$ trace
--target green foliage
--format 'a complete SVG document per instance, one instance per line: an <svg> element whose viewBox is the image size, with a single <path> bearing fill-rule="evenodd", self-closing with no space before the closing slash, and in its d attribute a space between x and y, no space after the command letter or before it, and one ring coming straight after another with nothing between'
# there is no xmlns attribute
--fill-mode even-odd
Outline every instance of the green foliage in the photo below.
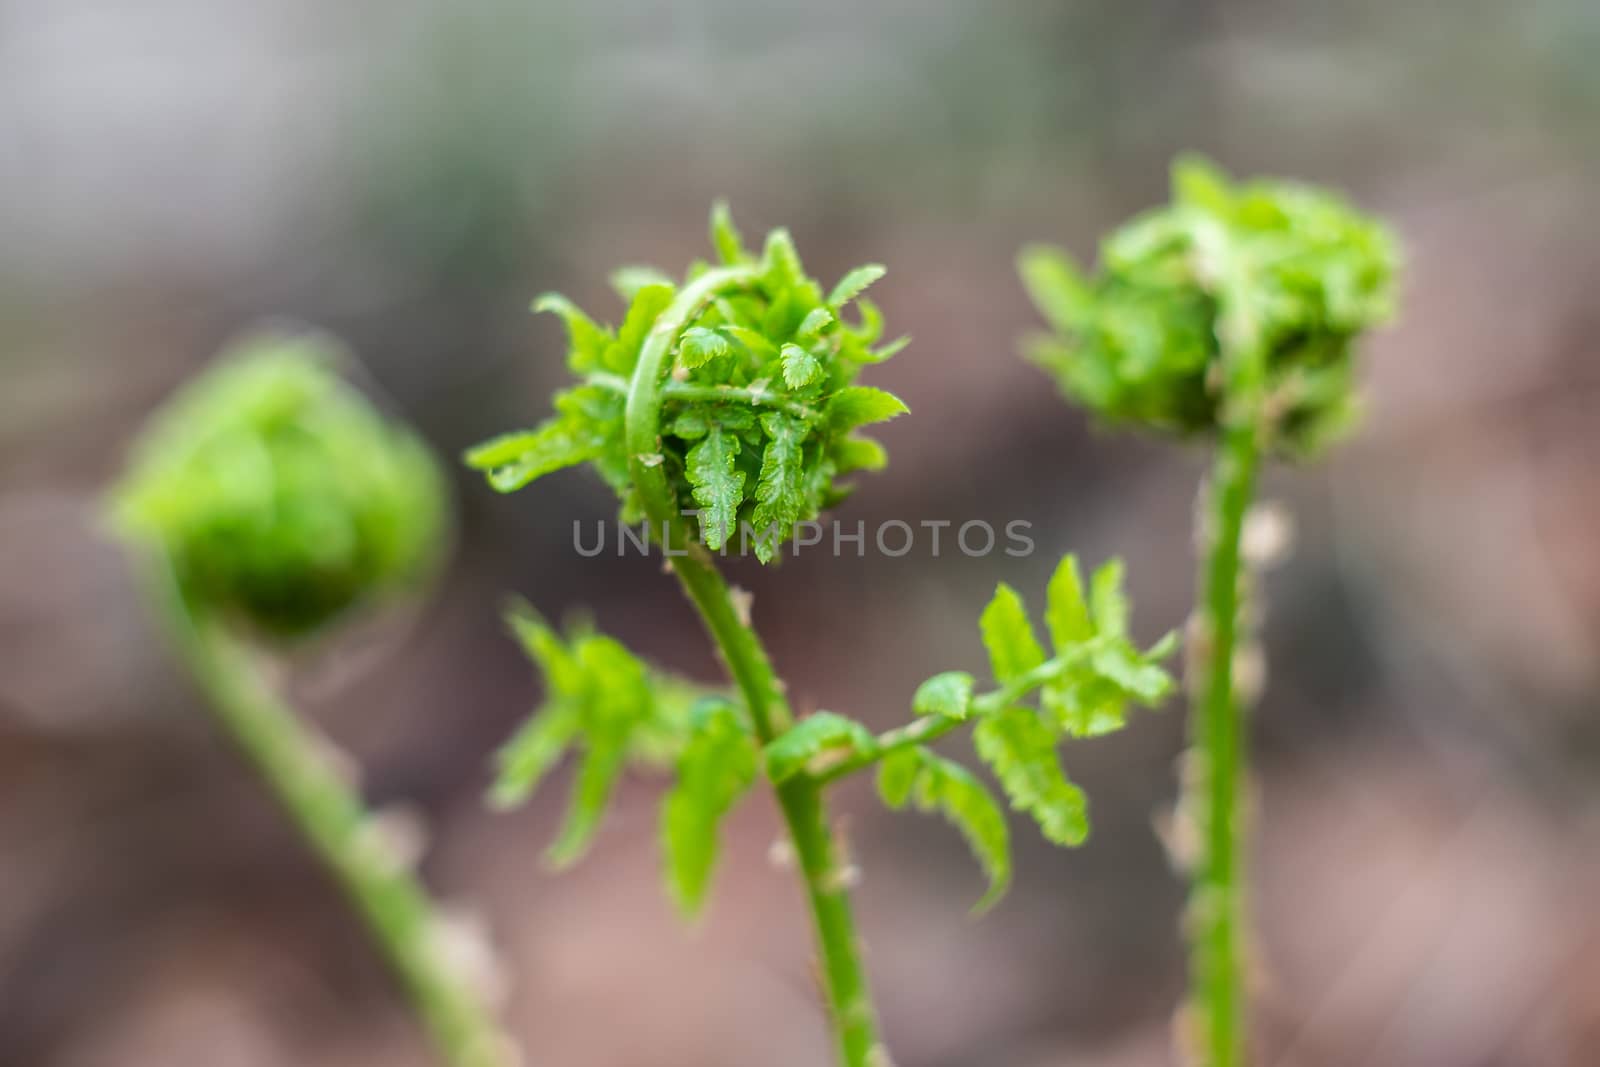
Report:
<svg viewBox="0 0 1600 1067"><path fill-rule="evenodd" d="M1355 414L1353 348L1359 335L1391 316L1398 251L1390 231L1331 193L1296 183L1262 180L1233 184L1209 164L1190 158L1174 167L1172 201L1132 220L1102 243L1097 271L1085 276L1064 252L1046 248L1025 249L1019 264L1023 280L1053 333L1029 342L1028 355L1056 376L1064 392L1105 419L1183 435L1212 432L1236 418L1259 420L1270 433L1270 448L1288 457L1311 453L1350 424Z"/></svg>
<svg viewBox="0 0 1600 1067"><path fill-rule="evenodd" d="M337 374L342 352L329 339L313 334L257 334L232 344L213 367L187 386L158 413L136 446L130 469L112 495L113 520L121 534L165 553L190 604L228 617L271 637L307 635L369 599L414 589L441 556L447 520L447 494L436 464L420 438L376 410Z"/></svg>
<svg viewBox="0 0 1600 1067"><path fill-rule="evenodd" d="M889 420L908 411L904 403L892 394L871 387L853 386L839 391L832 399L827 409L829 422L835 431L843 432L859 427Z"/></svg>
<svg viewBox="0 0 1600 1067"><path fill-rule="evenodd" d="M912 707L914 712L921 715L935 715L957 721L965 720L971 714L975 680L971 674L961 671L947 671L929 678L920 685L913 696Z"/></svg>
<svg viewBox="0 0 1600 1067"><path fill-rule="evenodd" d="M1076 558L1070 555L1062 559L1047 587L1046 620L1055 655L1047 660L1018 593L1002 583L981 618L981 629L995 675L1002 687L992 698L978 702L985 712L974 731L974 745L1000 781L1014 808L1032 814L1048 840L1065 845L1080 844L1089 831L1085 797L1064 775L1054 748L1062 737L1093 737L1124 727L1129 703L1157 706L1170 694L1174 683L1159 663L1176 647L1170 635L1148 651L1140 652L1128 638L1129 605L1122 588L1123 565L1116 559L1103 564L1091 578L1087 601ZM1036 684L1039 694L1040 712L1017 703Z"/></svg>
<svg viewBox="0 0 1600 1067"><path fill-rule="evenodd" d="M855 471L880 469L885 461L881 446L853 431L907 411L902 401L886 392L853 384L864 366L892 356L904 341L881 345L882 315L861 293L884 273L877 265L852 270L827 294L808 276L786 231L773 231L758 258L746 250L723 205L713 210L712 241L723 264L740 270L741 282L705 303L674 339L673 373L662 387L660 464L683 512L698 512L699 536L712 550L723 550L746 522L755 533L754 550L763 563L772 560L796 523L813 519L849 490L840 479ZM625 441L625 397L643 345L658 317L679 291L658 272L632 267L613 278L629 307L617 331L598 325L561 296L542 296L534 308L561 315L569 334L568 366L585 382L557 396L555 415L533 431L504 435L467 452L466 463L485 472L492 487L506 493L564 467L592 463L622 498L625 518L637 517ZM687 273L691 283L708 269L701 263ZM844 314L853 303L855 322Z"/></svg>
<svg viewBox="0 0 1600 1067"><path fill-rule="evenodd" d="M595 391L573 390L562 395L557 402L559 414L536 429L503 435L477 446L467 454L470 463L487 469L490 484L501 493L513 491L544 475L568 467L597 460L606 454L608 440L595 432L591 412L618 413L615 397Z"/></svg>
<svg viewBox="0 0 1600 1067"><path fill-rule="evenodd" d="M995 678L1002 682L1014 680L1044 663L1045 655L1035 636L1020 595L1009 585L1000 583L992 600L981 615L980 628Z"/></svg>
<svg viewBox="0 0 1600 1067"><path fill-rule="evenodd" d="M919 745L889 754L880 765L877 780L878 790L886 806L898 810L910 802L923 812L939 811L962 834L989 881L989 889L974 910L980 912L988 909L1004 895L1011 878L1009 832L1003 811L983 784L961 765L942 758Z"/></svg>
<svg viewBox="0 0 1600 1067"><path fill-rule="evenodd" d="M876 750L876 739L866 728L856 721L829 711L818 711L795 724L766 746L764 756L768 777L774 784L780 784L803 772L814 775L825 772L832 764L857 756L870 755Z"/></svg>
<svg viewBox="0 0 1600 1067"><path fill-rule="evenodd" d="M733 350L731 341L722 334L704 327L690 327L683 335L680 341L678 360L679 364L689 369L700 367L715 359L730 355Z"/></svg>
<svg viewBox="0 0 1600 1067"><path fill-rule="evenodd" d="M1041 688L1041 706L1057 726L1072 737L1095 737L1125 726L1128 704L1160 705L1174 689L1171 677L1160 665L1176 648L1176 634L1169 634L1145 652L1133 645L1128 634L1129 605L1122 589L1122 561L1114 559L1102 565L1091 577L1089 603L1085 602L1076 557L1069 555L1062 559L1048 586L1046 618L1063 669Z"/></svg>
<svg viewBox="0 0 1600 1067"><path fill-rule="evenodd" d="M728 424L708 419L705 432L693 431L694 444L685 455L686 474L694 501L703 511L701 518L702 535L707 545L715 550L721 550L734 530L739 507L744 498L743 488L747 473L737 466L742 441Z"/></svg>
<svg viewBox="0 0 1600 1067"><path fill-rule="evenodd" d="M985 717L974 729L974 745L980 757L988 764L1000 782L1014 809L1031 814L1048 840L1061 845L1076 846L1086 839L1088 832L1087 801L1079 788L1066 779L1055 750L1056 735L1030 708L1009 707Z"/></svg>
<svg viewBox="0 0 1600 1067"><path fill-rule="evenodd" d="M859 296L869 287L886 274L886 268L877 264L870 264L850 270L836 285L827 298L828 306L836 311Z"/></svg>
<svg viewBox="0 0 1600 1067"><path fill-rule="evenodd" d="M516 637L544 675L546 691L545 705L502 747L489 801L499 809L523 804L570 748L581 751L581 764L574 781L566 822L547 856L554 865L565 868L585 853L602 819L616 785L631 758L657 763L675 761L694 735L690 708L703 695L693 685L655 672L614 639L583 628L563 637L524 604L510 611L507 619Z"/></svg>
<svg viewBox="0 0 1600 1067"><path fill-rule="evenodd" d="M717 831L721 820L754 782L757 772L758 747L738 709L724 699L709 699L694 708L689 719L687 736L677 768L678 781L665 800L662 812L662 836L669 888L681 911L693 917L701 910L717 856Z"/></svg>

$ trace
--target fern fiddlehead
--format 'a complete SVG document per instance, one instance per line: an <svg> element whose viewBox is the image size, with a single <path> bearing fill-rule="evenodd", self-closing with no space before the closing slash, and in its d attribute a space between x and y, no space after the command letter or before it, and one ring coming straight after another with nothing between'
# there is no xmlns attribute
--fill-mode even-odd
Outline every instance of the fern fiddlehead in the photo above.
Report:
<svg viewBox="0 0 1600 1067"><path fill-rule="evenodd" d="M272 334L244 339L153 419L110 503L114 530L133 548L152 607L170 643L202 690L216 724L253 769L358 913L444 1059L454 1067L507 1067L515 1062L513 1046L496 1025L486 995L450 958L451 931L410 869L406 846L383 815L367 812L337 753L272 690L257 667L257 644L307 640L349 614L413 590L437 562L445 520L445 498L439 469L421 441L368 406L335 372L337 350L321 337Z"/></svg>
<svg viewBox="0 0 1600 1067"><path fill-rule="evenodd" d="M1391 315L1397 254L1390 232L1325 191L1283 181L1232 183L1208 164L1191 158L1174 166L1172 202L1131 220L1102 243L1098 271L1085 277L1065 254L1045 247L1026 250L1019 261L1023 280L1052 331L1027 343L1026 355L1056 377L1064 393L1108 423L1132 425L1180 437L1212 437L1216 449L1197 540L1202 552L1196 613L1189 628L1192 778L1183 811L1196 825L1199 850L1185 928L1190 940L1191 996L1187 1042L1205 1067L1238 1067L1246 1060L1245 975L1245 820L1241 803L1247 767L1243 705L1234 667L1249 636L1243 628L1241 539L1261 463L1270 458L1308 459L1350 428L1357 412L1354 351L1358 336Z"/></svg>
<svg viewBox="0 0 1600 1067"><path fill-rule="evenodd" d="M553 859L570 862L589 838L616 778L630 754L674 763L678 779L662 807L668 888L690 915L702 906L715 856L717 823L763 773L778 799L806 889L839 1061L845 1067L887 1067L848 896L855 873L829 823L823 791L834 781L876 764L880 794L890 807L940 811L961 830L991 882L985 906L1002 894L1011 874L1005 815L976 776L926 745L970 722L978 755L994 770L1014 808L1031 814L1051 840L1076 845L1088 832L1084 797L1062 772L1054 747L1064 738L1092 736L1120 727L1129 703L1157 704L1170 683L1158 664L1173 642L1142 653L1129 642L1119 564L1100 568L1086 600L1075 561L1065 560L1051 584L1047 616L1057 654L1046 658L1018 595L1002 585L980 626L999 687L977 696L972 676L952 671L925 682L912 702L917 721L877 737L848 717L821 711L796 721L744 602L724 581L714 557L751 533L757 558L772 561L790 530L844 497L840 476L884 465L882 448L854 431L906 410L893 395L854 383L861 368L898 352L904 341L878 345L882 317L861 292L884 273L874 265L851 271L827 294L805 273L786 232L774 231L759 258L746 251L723 208L713 212L712 236L723 265L693 267L681 289L648 268L620 271L613 281L630 308L616 331L602 328L559 296L535 304L567 320L570 366L583 383L556 396L556 415L534 430L497 437L466 457L504 492L551 471L588 462L619 492L624 520L645 521L702 619L734 682L740 706L632 660L603 672L592 662L600 635L579 631L564 638L525 610L513 615L513 627L546 676L547 704L502 751L498 799L524 798L568 747L584 750L568 819ZM640 753L639 738L666 734L668 744ZM853 301L859 321L842 314Z"/></svg>

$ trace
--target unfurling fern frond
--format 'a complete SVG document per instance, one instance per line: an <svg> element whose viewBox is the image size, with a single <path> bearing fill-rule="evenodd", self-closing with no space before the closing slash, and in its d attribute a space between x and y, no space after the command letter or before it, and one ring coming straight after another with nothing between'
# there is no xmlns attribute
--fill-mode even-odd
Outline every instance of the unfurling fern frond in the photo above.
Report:
<svg viewBox="0 0 1600 1067"><path fill-rule="evenodd" d="M1027 342L1027 356L1055 375L1063 391L1105 420L1180 434L1211 433L1243 419L1264 419L1272 452L1293 457L1313 453L1351 424L1355 415L1354 348L1361 333L1391 317L1399 254L1392 233L1330 192L1288 181L1259 180L1234 184L1206 161L1190 158L1174 166L1171 202L1136 217L1102 242L1095 272L1086 274L1060 249L1027 248L1019 259L1022 279L1052 331Z"/></svg>
<svg viewBox="0 0 1600 1067"><path fill-rule="evenodd" d="M847 493L846 474L883 467L882 447L855 431L906 412L904 402L881 390L853 384L864 366L887 359L904 341L878 346L882 316L861 293L884 272L875 264L849 272L828 294L805 271L787 231L773 231L759 258L746 251L723 206L713 212L712 240L725 266L737 272L737 280L694 309L673 339L667 380L659 384L661 438L649 461L665 473L682 513L695 516L701 541L714 551L725 550L748 525L758 559L771 561L798 522L812 520ZM556 397L556 414L534 430L503 435L467 452L466 463L485 472L491 487L507 493L562 468L591 462L623 499L625 519L640 518L628 473L625 417L626 401L644 344L663 313L684 290L649 268L632 268L614 278L629 306L618 330L603 328L564 298L547 295L534 305L562 316L569 333L568 366L585 381ZM686 287L709 270L701 263L688 271ZM852 304L859 318L853 323L844 312Z"/></svg>

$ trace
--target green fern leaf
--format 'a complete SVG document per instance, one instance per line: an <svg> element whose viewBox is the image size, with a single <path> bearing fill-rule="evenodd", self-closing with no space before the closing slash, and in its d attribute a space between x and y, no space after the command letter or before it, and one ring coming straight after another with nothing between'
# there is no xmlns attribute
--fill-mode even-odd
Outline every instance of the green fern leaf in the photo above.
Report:
<svg viewBox="0 0 1600 1067"><path fill-rule="evenodd" d="M873 387L851 386L837 391L829 402L826 409L830 426L836 433L844 433L857 427L889 420L909 410L902 400L890 393Z"/></svg>
<svg viewBox="0 0 1600 1067"><path fill-rule="evenodd" d="M836 311L856 298L863 292L887 273L884 266L877 264L867 264L849 271L836 285L827 298L827 304Z"/></svg>
<svg viewBox="0 0 1600 1067"><path fill-rule="evenodd" d="M904 335L879 347L870 350L864 362L875 363L880 363L891 358L910 344L912 338L908 335Z"/></svg>
<svg viewBox="0 0 1600 1067"><path fill-rule="evenodd" d="M721 551L736 526L738 511L743 498L745 474L735 467L741 443L735 434L725 431L720 422L712 422L708 427L708 432L688 451L686 472L696 502L702 510L700 526L702 537L708 547L715 551Z"/></svg>
<svg viewBox="0 0 1600 1067"><path fill-rule="evenodd" d="M1196 155L1184 155L1175 160L1172 167L1171 182L1174 202L1212 213L1225 218L1234 214L1235 198L1226 175L1210 161Z"/></svg>
<svg viewBox="0 0 1600 1067"><path fill-rule="evenodd" d="M1012 707L980 720L973 733L976 751L995 773L1014 809L1031 814L1048 840L1061 845L1076 846L1085 840L1088 832L1087 805L1081 790L1066 778L1054 749L1055 735L1036 714L1027 708Z"/></svg>
<svg viewBox="0 0 1600 1067"><path fill-rule="evenodd" d="M677 782L663 803L661 828L669 888L676 903L686 916L695 916L702 908L718 852L717 832L720 821L755 781L758 749L739 711L729 701L704 701L691 713L686 744L679 760Z"/></svg>
<svg viewBox="0 0 1600 1067"><path fill-rule="evenodd" d="M1111 559L1097 569L1091 579L1090 602L1096 633L1102 636L1124 637L1128 632L1130 609L1128 601L1123 591L1123 562L1119 559Z"/></svg>
<svg viewBox="0 0 1600 1067"><path fill-rule="evenodd" d="M1084 738L1099 737L1122 729L1127 723L1127 694L1118 685L1089 668L1074 672L1071 676L1041 690L1041 707L1069 737Z"/></svg>
<svg viewBox="0 0 1600 1067"><path fill-rule="evenodd" d="M1010 883L1011 867L1008 825L1001 808L981 782L966 769L919 746L889 754L879 767L877 782L880 795L887 806L898 811L911 801L921 812L939 811L962 835L989 881L988 891L973 909L981 914L1002 897Z"/></svg>
<svg viewBox="0 0 1600 1067"><path fill-rule="evenodd" d="M947 671L929 678L920 685L914 694L912 702L913 711L918 714L931 715L961 721L969 717L975 681L971 674L961 671Z"/></svg>
<svg viewBox="0 0 1600 1067"><path fill-rule="evenodd" d="M1092 668L1131 697L1148 706L1158 704L1172 692L1173 681L1166 671L1124 641L1107 641L1096 648L1091 658Z"/></svg>
<svg viewBox="0 0 1600 1067"><path fill-rule="evenodd" d="M752 517L757 536L755 548L758 558L764 563L771 560L783 540L788 537L805 508L803 443L807 428L801 420L785 414L774 413L762 416L761 425L767 436L767 442L757 483L756 502Z"/></svg>
<svg viewBox="0 0 1600 1067"><path fill-rule="evenodd" d="M792 389L798 389L811 384L819 379L823 372L821 363L814 354L795 344L784 344L781 349L782 373L785 383Z"/></svg>
<svg viewBox="0 0 1600 1067"><path fill-rule="evenodd" d="M728 354L732 349L731 343L722 334L709 328L696 326L686 330L679 343L678 356L678 364L687 369L693 369L704 365L712 360Z"/></svg>
<svg viewBox="0 0 1600 1067"><path fill-rule="evenodd" d="M581 768L574 783L566 820L558 838L546 855L551 864L561 869L571 865L587 851L630 754L630 742L634 729L650 721L654 706L646 667L621 644L603 635L588 633L574 643L573 650L584 680L583 735L585 751Z"/></svg>
<svg viewBox="0 0 1600 1067"><path fill-rule="evenodd" d="M802 772L819 773L841 760L872 753L876 748L876 740L869 730L856 721L832 712L819 711L798 722L766 746L763 754L768 776L774 784L780 784Z"/></svg>
<svg viewBox="0 0 1600 1067"><path fill-rule="evenodd" d="M1036 306L1053 328L1068 332L1086 319L1093 307L1093 292L1075 264L1063 251L1043 246L1032 246L1023 250L1019 260L1019 269L1024 285Z"/></svg>
<svg viewBox="0 0 1600 1067"><path fill-rule="evenodd" d="M530 718L496 754L497 772L488 797L491 806L498 810L508 810L522 804L532 795L551 769L558 763L579 731L580 717L575 707L568 702L556 702Z"/></svg>
<svg viewBox="0 0 1600 1067"><path fill-rule="evenodd" d="M819 307L810 311L802 320L796 330L796 340L809 344L815 342L822 334L825 329L835 321L833 314L827 308Z"/></svg>
<svg viewBox="0 0 1600 1067"><path fill-rule="evenodd" d="M584 684L581 666L558 633L526 602L519 599L509 605L505 616L508 627L531 660L538 666L545 681L550 698L581 696Z"/></svg>
<svg viewBox="0 0 1600 1067"><path fill-rule="evenodd" d="M980 617L980 629L996 681L1009 681L1043 664L1046 656L1035 635L1020 595L1007 583L999 583L994 596Z"/></svg>
<svg viewBox="0 0 1600 1067"><path fill-rule="evenodd" d="M773 291L781 293L810 285L791 235L787 229L779 228L769 233L763 252L763 283Z"/></svg>
<svg viewBox="0 0 1600 1067"><path fill-rule="evenodd" d="M674 287L669 284L648 284L639 289L633 297L626 315L614 341L605 350L602 359L604 369L623 376L631 375L645 340L659 315L672 301L675 294Z"/></svg>
<svg viewBox="0 0 1600 1067"><path fill-rule="evenodd" d="M489 484L498 492L511 493L547 474L599 458L605 450L605 441L594 429L568 414L557 414L532 430L503 435L470 449L463 458L469 467L486 471Z"/></svg>
<svg viewBox="0 0 1600 1067"><path fill-rule="evenodd" d="M599 735L591 733L577 777L574 782L564 823L557 839L546 852L545 859L554 869L563 870L575 864L587 851L609 804L610 798L625 766L628 752L623 739L613 734Z"/></svg>
<svg viewBox="0 0 1600 1067"><path fill-rule="evenodd" d="M728 204L720 200L714 203L711 214L710 231L712 242L722 263L731 266L747 262L750 257L743 244L742 237L733 222Z"/></svg>
<svg viewBox="0 0 1600 1067"><path fill-rule="evenodd" d="M1084 594L1076 556L1069 554L1061 559L1047 587L1046 622L1057 654L1061 654L1092 637L1094 632Z"/></svg>
<svg viewBox="0 0 1600 1067"><path fill-rule="evenodd" d="M871 299L864 296L857 298L856 306L861 319L860 325L856 332L859 342L867 347L873 345L882 337L884 324L882 312Z"/></svg>
<svg viewBox="0 0 1600 1067"><path fill-rule="evenodd" d="M562 318L569 335L568 367L575 373L585 374L602 368L604 352L612 341L611 332L598 325L564 296L554 293L547 293L538 297L531 306L535 313L553 313Z"/></svg>

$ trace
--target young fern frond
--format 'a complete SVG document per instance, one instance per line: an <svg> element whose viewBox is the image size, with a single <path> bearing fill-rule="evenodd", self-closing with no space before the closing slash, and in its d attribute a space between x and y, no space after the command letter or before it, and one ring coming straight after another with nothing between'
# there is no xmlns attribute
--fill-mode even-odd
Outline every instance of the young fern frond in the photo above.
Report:
<svg viewBox="0 0 1600 1067"><path fill-rule="evenodd" d="M1003 897L1010 884L1012 869L1008 826L1003 812L988 789L967 769L919 745L895 751L881 760L877 777L878 793L887 807L898 811L911 802L919 811L940 813L962 834L988 881L989 889L973 910L977 914L988 910Z"/></svg>
<svg viewBox="0 0 1600 1067"><path fill-rule="evenodd" d="M617 330L600 326L562 297L542 296L534 307L561 315L569 332L568 367L584 382L556 396L556 414L535 429L494 439L467 453L468 464L487 473L491 486L507 493L562 468L591 462L623 498L624 520L644 519L629 478L625 412L628 386L650 330L673 301L720 269L729 280L695 304L669 341L670 374L658 386L661 433L644 457L661 467L681 513L694 516L699 541L721 552L748 529L761 562L771 561L797 522L810 520L849 491L843 475L880 466L878 445L853 431L905 412L905 404L882 390L853 384L861 369L893 354L887 347L876 347L882 321L861 292L884 273L880 266L857 267L827 294L805 274L788 233L775 230L759 257L746 251L720 208L712 225L723 268L695 264L679 288L658 272L632 269L618 287L629 305ZM845 309L855 302L861 321L849 323Z"/></svg>
<svg viewBox="0 0 1600 1067"><path fill-rule="evenodd" d="M546 857L557 869L572 865L586 853L625 768L631 763L672 767L695 743L702 703L726 706L726 697L648 666L613 638L586 628L575 628L565 638L525 604L517 603L506 616L513 633L544 676L546 701L500 750L488 801L502 811L524 804L569 750L578 749L581 754L565 824Z"/></svg>
<svg viewBox="0 0 1600 1067"><path fill-rule="evenodd" d="M854 383L862 366L891 356L900 344L877 347L882 318L861 292L884 272L874 265L851 272L827 294L805 274L787 232L771 233L759 258L747 253L724 208L713 211L712 240L724 265L692 268L682 288L664 286L654 274L630 272L619 286L633 303L615 334L557 298L540 302L568 320L570 366L585 382L557 397L557 415L533 431L492 440L467 455L497 489L509 490L559 467L591 462L618 491L625 519L644 519L700 614L737 687L740 706L712 695L686 714L666 710L659 692L669 682L597 634L562 639L527 613L513 621L547 677L548 706L504 751L498 797L519 800L567 747L583 750L569 825L557 858L570 860L587 841L636 731L653 722L675 756L676 784L665 800L661 821L669 893L688 915L699 911L714 870L717 826L759 775L766 777L783 812L810 904L830 1014L843 1067L878 1067L887 1062L862 965L848 896L853 871L826 815L822 794L829 782L882 761L878 786L887 805L940 812L963 834L991 883L980 908L996 901L1010 880L1008 831L1003 811L977 777L924 745L970 720L979 757L992 767L1013 807L1032 814L1050 840L1077 844L1087 833L1085 801L1061 770L1055 747L1066 737L1094 735L1121 723L1127 703L1157 704L1169 687L1158 658L1129 644L1118 564L1098 571L1086 606L1071 558L1050 589L1054 655L1045 655L1017 594L1002 586L981 625L998 689L977 696L972 676L952 671L925 682L913 699L916 722L878 737L848 716L819 711L796 722L743 602L726 586L712 555L754 526L756 555L768 562L795 523L815 517L847 491L842 475L884 465L882 446L854 431L906 411L894 395ZM593 677L582 650L600 641L610 657L604 678Z"/></svg>
<svg viewBox="0 0 1600 1067"><path fill-rule="evenodd" d="M1024 250L1019 263L1022 279L1053 332L1028 340L1026 354L1056 376L1064 392L1103 420L1181 435L1211 434L1240 423L1256 427L1264 453L1294 458L1312 455L1351 425L1356 412L1353 348L1360 335L1393 314L1397 247L1387 228L1353 209L1332 193L1292 182L1260 180L1234 185L1209 163L1191 157L1174 165L1171 203L1137 216L1102 242L1096 271L1086 275L1064 252L1042 246Z"/></svg>
<svg viewBox="0 0 1600 1067"><path fill-rule="evenodd" d="M1087 800L1062 770L1056 749L1066 740L1097 736L1122 727L1130 704L1157 708L1173 690L1172 680L1160 664L1176 647L1171 635L1142 652L1127 637L1127 605L1121 589L1122 563L1114 559L1095 571L1093 612L1083 597L1076 557L1069 555L1060 562L1048 586L1046 616L1053 646L1049 656L1037 637L1019 593L1002 582L979 622L997 689L977 695L973 675L962 671L945 671L921 683L912 700L916 721L869 740L834 725L829 735L849 740L822 759L813 756L806 772L825 783L881 760L880 790L910 772L906 755L970 722L976 754L992 771L1014 809L1032 816L1048 841L1073 847L1088 835ZM997 837L983 830L977 782L949 785L944 765L934 769L925 761L915 764L942 781L929 780L925 811L937 805L967 836L992 882L984 908L999 898L1010 863L996 863ZM937 797L960 797L959 811L947 802L933 803ZM1028 706L1037 693L1037 708Z"/></svg>
<svg viewBox="0 0 1600 1067"><path fill-rule="evenodd" d="M136 545L160 547L189 601L273 641L309 637L353 610L413 590L436 565L447 519L447 496L437 464L425 445L406 429L384 418L337 375L343 353L330 339L314 334L262 334L238 340L205 373L182 389L154 419L135 445L129 470L110 496L111 520L119 534Z"/></svg>
<svg viewBox="0 0 1600 1067"><path fill-rule="evenodd" d="M759 749L749 726L735 705L726 700L711 698L698 704L691 715L681 757L678 762L676 783L663 804L661 827L669 890L682 912L691 918L702 909L717 859L719 823L755 782L759 767Z"/></svg>
<svg viewBox="0 0 1600 1067"><path fill-rule="evenodd" d="M760 257L747 251L724 206L713 210L711 237L723 265L691 267L681 288L632 271L618 285L632 301L619 329L602 328L563 298L542 298L535 306L562 315L570 335L569 367L583 382L556 397L556 415L532 431L500 437L467 453L468 464L485 471L493 488L510 492L553 470L590 462L619 495L624 521L646 521L714 639L743 700L740 721L751 740L748 752L724 712L704 710L686 718L679 751L678 783L662 816L671 890L686 911L697 909L712 871L716 824L749 782L745 761L789 730L792 714L747 612L717 572L711 553L751 534L758 559L770 562L796 522L811 519L848 492L845 474L883 466L882 447L853 431L906 410L888 393L853 384L862 367L891 355L898 345L877 348L882 318L860 293L880 271L855 271L825 298L819 284L807 276L787 232L770 233ZM846 865L827 818L818 787L806 776L774 784L807 888L840 1060L847 1067L868 1067L884 1059L847 897ZM523 765L540 771L558 743L585 746L587 771L597 746L584 727L569 737L559 722L536 729L524 748L513 744L506 761L531 750ZM590 798L605 799L627 730L602 735L596 788L578 787L580 826L591 826ZM852 324L843 312L852 301L860 320Z"/></svg>
<svg viewBox="0 0 1600 1067"><path fill-rule="evenodd" d="M262 334L241 342L155 416L137 445L129 472L109 496L113 526L139 557L144 585L170 643L203 691L208 710L340 886L398 979L420 1020L451 1067L506 1067L515 1056L483 996L449 959L441 933L447 928L399 849L386 846L383 816L369 814L323 738L274 692L257 668L258 643L309 640L346 616L414 591L439 562L448 500L434 459L419 439L372 408L337 375L338 349L318 336Z"/></svg>
<svg viewBox="0 0 1600 1067"><path fill-rule="evenodd" d="M1197 823L1201 848L1190 906L1193 1041L1207 1067L1236 1067L1244 1061L1244 827L1240 802L1245 745L1233 665L1241 642L1240 537L1262 459L1311 457L1352 426L1357 410L1354 353L1359 337L1392 314L1398 253L1390 231L1329 192L1285 181L1233 183L1204 161L1189 159L1174 167L1171 203L1136 217L1104 241L1094 274L1085 274L1064 253L1043 247L1023 251L1020 275L1052 332L1028 341L1025 354L1055 376L1064 392L1103 420L1175 435L1215 437L1218 451L1201 529L1205 558L1199 582L1201 606L1190 629L1193 703L1190 730L1198 773L1184 809ZM1098 669L1133 693L1160 684L1140 663L1107 651ZM1066 718L1090 732L1119 721L1105 716L1092 684L1074 693ZM1115 598L1096 589L1090 596L1097 606ZM1060 620L1069 630L1081 623L1074 617Z"/></svg>

